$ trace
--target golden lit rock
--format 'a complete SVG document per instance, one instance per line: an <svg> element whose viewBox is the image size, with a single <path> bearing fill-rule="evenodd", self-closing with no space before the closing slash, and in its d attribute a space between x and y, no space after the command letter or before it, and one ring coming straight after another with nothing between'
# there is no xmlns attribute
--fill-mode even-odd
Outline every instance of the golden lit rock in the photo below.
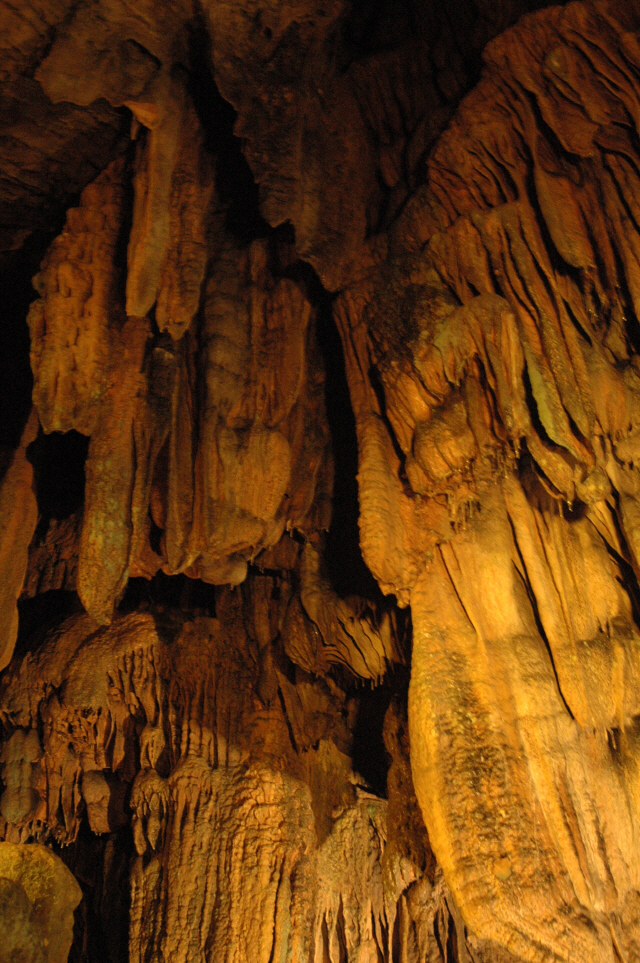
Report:
<svg viewBox="0 0 640 963"><path fill-rule="evenodd" d="M0 682L0 836L20 850L67 845L65 858L92 898L78 916L75 955L87 960L303 963L631 963L640 958L638 739L640 667L640 274L640 12L634 0L474 3L206 2L201 6L97 0L90 5L29 4L23 24L9 11L0 114L0 246L12 252L7 271L7 397L23 415L8 412L0 500L2 675ZM34 922L28 888L5 880L0 888L17 953ZM31 379L22 345L29 278L39 294L28 311L34 412L21 438ZM87 131L109 128L110 146L89 145ZM60 133L63 121L77 132L77 159Z"/></svg>
<svg viewBox="0 0 640 963"><path fill-rule="evenodd" d="M0 925L3 935L0 959L7 962L19 959L35 963L66 963L72 943L73 925L73 912L82 898L82 891L71 873L60 859L44 846L33 844L26 846L0 841Z"/></svg>

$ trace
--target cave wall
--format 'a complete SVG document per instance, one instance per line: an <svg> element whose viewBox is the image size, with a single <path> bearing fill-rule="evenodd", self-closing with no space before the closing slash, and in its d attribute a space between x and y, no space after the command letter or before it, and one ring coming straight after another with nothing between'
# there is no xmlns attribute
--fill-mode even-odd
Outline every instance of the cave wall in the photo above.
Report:
<svg viewBox="0 0 640 963"><path fill-rule="evenodd" d="M72 960L386 961L615 963L640 959L637 754L639 620L637 447L640 394L637 260L640 129L640 11L633 2L453 4L275 2L144 4L97 2L4 8L0 198L3 269L11 295L7 342L17 370L2 451L0 493L0 836L11 844L43 843L61 855L82 886Z"/></svg>

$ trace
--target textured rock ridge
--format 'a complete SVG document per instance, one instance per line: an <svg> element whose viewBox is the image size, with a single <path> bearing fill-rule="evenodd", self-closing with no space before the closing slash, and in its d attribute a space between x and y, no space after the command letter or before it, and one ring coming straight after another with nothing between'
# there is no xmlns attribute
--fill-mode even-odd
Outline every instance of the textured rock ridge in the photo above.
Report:
<svg viewBox="0 0 640 963"><path fill-rule="evenodd" d="M23 432L19 447L13 454L0 484L0 577L2 586L0 604L0 666L5 667L11 659L18 632L18 614L16 603L21 592L28 566L28 550L37 522L38 509L33 486L33 472L27 456L27 449L35 439L38 429L36 413L32 412Z"/></svg>
<svg viewBox="0 0 640 963"><path fill-rule="evenodd" d="M124 267L118 264L119 230L127 215L123 161L118 161L83 192L80 208L69 212L66 229L49 252L37 281L41 296L29 311L36 403L45 430L77 430L91 435L86 472L85 506L78 560L78 590L88 611L107 622L131 571L149 576L160 568L171 574L186 571L213 584L243 580L247 561L278 541L286 528L304 529L319 484L327 488L327 435L323 427L322 370L313 334L313 309L300 286L288 276L273 277L268 261L278 254L264 240L242 249L220 233L220 216L212 223L208 249L200 236L214 184L199 192L185 172L175 180L171 203L175 216L159 289L155 322L178 339L176 344L153 332L148 319L126 315L122 295ZM127 281L142 270L131 250L138 243L135 199ZM197 139L187 125L191 174L201 170ZM196 326L181 337L201 301L203 307ZM151 523L156 527L159 552L149 545ZM190 243L181 242L180 230L186 231Z"/></svg>
<svg viewBox="0 0 640 963"><path fill-rule="evenodd" d="M347 692L291 665L280 642L262 639L266 616L277 632L277 614L287 610L286 584L279 598L273 576L253 576L243 590L216 589L216 617L185 618L177 611L132 613L99 630L85 613L73 617L48 636L37 653L15 661L3 679L0 711L5 732L0 805L5 838L25 842L36 839L78 847L84 819L93 833L112 838L131 819L136 855L131 871L129 959L262 959L353 961L392 959L394 941L417 959L404 930L396 924L404 891L436 864L425 864L424 851L415 864L399 842L386 870L388 801L370 792L352 769L350 732L344 716ZM426 880L429 898L411 924L413 939L431 945L435 915L446 911L446 895L441 878L434 889ZM407 759L400 748L399 764L407 773Z"/></svg>
<svg viewBox="0 0 640 963"><path fill-rule="evenodd" d="M585 3L530 16L487 47L483 81L465 101L429 159L427 184L411 201L392 235L389 257L363 311L353 295L343 296L340 316L359 434L362 548L378 582L411 604L414 638L409 706L415 787L437 858L470 927L529 959L616 959L628 943L620 917L636 899L635 727L637 658L635 517L637 412L634 187L638 48L633 19L620 23L611 4ZM384 389L384 409L364 374L372 354Z"/></svg>

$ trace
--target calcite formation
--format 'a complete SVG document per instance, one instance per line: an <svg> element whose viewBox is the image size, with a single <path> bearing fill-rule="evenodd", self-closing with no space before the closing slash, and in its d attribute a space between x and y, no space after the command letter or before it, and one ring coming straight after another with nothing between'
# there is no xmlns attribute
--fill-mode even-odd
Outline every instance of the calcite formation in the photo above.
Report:
<svg viewBox="0 0 640 963"><path fill-rule="evenodd" d="M414 779L434 850L470 926L526 957L615 959L628 936L619 914L635 912L635 738L638 632L634 615L637 526L635 516L638 381L635 355L634 246L635 161L628 146L635 133L637 86L620 82L638 68L637 39L606 4L576 5L526 19L487 48L485 78L463 104L429 160L427 186L416 194L394 231L391 252L363 316L384 393L385 417L398 454L394 463L381 441L373 392L368 419L360 419L363 550L374 575L411 604L414 638L409 706ZM394 508L381 527L376 468ZM358 319L347 303L344 314L358 352ZM397 551L391 555L386 527L395 528ZM363 395L362 381L353 375L352 390Z"/></svg>
<svg viewBox="0 0 640 963"><path fill-rule="evenodd" d="M22 17L7 7L0 171L1 246L40 263L28 317L33 410L25 425L17 415L0 448L0 835L20 858L40 844L62 856L83 887L73 959L261 963L632 963L640 958L638 729L640 670L640 281L640 10L633 0L581 0L552 8L536 2L346 4L311 0L132 4L124 0L67 5L50 0ZM49 436L88 454L74 502L48 498ZM16 947L32 923L29 892L2 880L0 904L14 918ZM34 176L13 176L5 140ZM36 924L29 951L44 959Z"/></svg>
<svg viewBox="0 0 640 963"><path fill-rule="evenodd" d="M159 297L154 321L172 337L154 337L150 322L141 314L128 315L118 293L119 266L115 255L124 211L123 166L119 160L83 192L80 209L69 211L66 229L48 254L37 282L42 297L30 309L34 398L45 431L74 429L91 435L86 474L85 506L78 557L78 590L87 610L102 622L108 621L130 573L186 572L214 583L238 583L245 577L247 561L279 540L286 528L303 530L319 483L330 498L326 429L323 422L322 371L314 341L312 308L303 289L291 277L273 277L268 261L279 254L259 239L243 250L221 234L220 216L212 216L209 251L197 234L204 226L213 184L196 191L184 171L175 181L171 201L177 212L155 288L145 295L147 311ZM137 220L135 200L126 278L145 274L149 251L137 254L138 245L155 247ZM201 169L197 138L190 137L191 171ZM202 289L203 307L196 329L189 329ZM149 544L151 525L158 531L159 552ZM138 311L141 294L130 293L127 279L126 307L133 296ZM204 255L213 261L204 285ZM180 267L169 266L180 251ZM134 189L143 191L136 171ZM144 187L143 205L152 189ZM280 252L285 268L289 254Z"/></svg>
<svg viewBox="0 0 640 963"><path fill-rule="evenodd" d="M395 876L395 890L383 883L387 802L369 791L351 767L349 730L343 715L346 692L299 668L291 678L282 645L272 648L265 624L277 632L278 612L289 607L285 584L276 594L273 576L253 576L243 598L232 588L216 592L216 617L186 618L177 611L150 611L121 616L99 631L86 613L74 616L52 633L37 654L15 663L4 676L1 711L6 737L1 759L4 790L0 802L6 837L18 841L53 838L66 845L76 842L84 819L95 834L111 833L131 822L136 853L131 872L130 960L164 958L246 960L251 954L266 962L274 958L372 960L388 955L398 897L414 879ZM427 927L440 904L436 898L422 911Z"/></svg>
<svg viewBox="0 0 640 963"><path fill-rule="evenodd" d="M37 522L38 509L33 487L33 471L27 455L27 449L35 439L38 429L37 416L32 412L26 425L18 448L13 455L0 484L0 559L1 585L0 620L1 630L0 665L4 668L11 659L18 632L18 612L16 603L21 591L28 565L28 550Z"/></svg>
<svg viewBox="0 0 640 963"><path fill-rule="evenodd" d="M0 926L2 930L2 945L0 949L0 959L9 963L18 960L28 963L66 963L72 943L73 923L73 912L82 897L80 887L64 863L47 848L37 844L22 846L3 841L0 845Z"/></svg>

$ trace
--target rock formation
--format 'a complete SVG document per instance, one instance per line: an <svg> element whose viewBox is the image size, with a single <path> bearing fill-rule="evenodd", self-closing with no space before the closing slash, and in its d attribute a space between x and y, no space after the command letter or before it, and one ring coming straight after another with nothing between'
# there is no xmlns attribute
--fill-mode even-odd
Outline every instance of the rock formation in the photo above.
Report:
<svg viewBox="0 0 640 963"><path fill-rule="evenodd" d="M73 922L73 911L82 897L82 892L73 876L61 860L47 848L41 845L21 846L3 841L0 845L0 925L3 937L0 949L0 960L7 963L19 960L25 963L66 963L72 942Z"/></svg>
<svg viewBox="0 0 640 963"><path fill-rule="evenodd" d="M63 859L82 887L71 961L240 963L631 963L640 959L640 790L638 784L640 653L640 7L632 0L581 0L558 6L516 0L451 3L245 0L171 4L106 0L3 9L0 190L2 269L11 298L6 343L14 363L0 463L0 832L16 863L44 845ZM29 930L31 896L10 884L0 901Z"/></svg>

